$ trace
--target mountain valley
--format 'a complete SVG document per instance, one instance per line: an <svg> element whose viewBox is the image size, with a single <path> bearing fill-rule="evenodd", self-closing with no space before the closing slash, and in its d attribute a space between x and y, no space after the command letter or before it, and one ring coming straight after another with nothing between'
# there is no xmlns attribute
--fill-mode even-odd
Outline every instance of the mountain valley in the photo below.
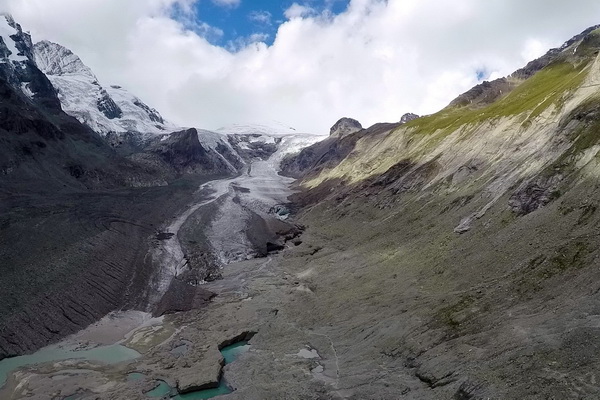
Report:
<svg viewBox="0 0 600 400"><path fill-rule="evenodd" d="M600 26L593 26L509 76L474 86L436 114L420 116L409 112L394 122L365 127L349 116L338 120L327 136L309 135L278 122L251 125L234 124L216 131L177 126L121 87L102 84L77 55L57 43L35 43L10 16L0 16L0 294L0 399L80 399L209 398L218 387L225 399L598 399L600 291L598 236L600 189ZM240 344L246 349L235 361L223 359L224 349Z"/></svg>

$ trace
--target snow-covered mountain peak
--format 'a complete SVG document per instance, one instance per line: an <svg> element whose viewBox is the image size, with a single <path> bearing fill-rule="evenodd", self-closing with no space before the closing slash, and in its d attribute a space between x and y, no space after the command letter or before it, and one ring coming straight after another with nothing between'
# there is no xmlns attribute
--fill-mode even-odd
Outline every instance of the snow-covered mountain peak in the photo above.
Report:
<svg viewBox="0 0 600 400"><path fill-rule="evenodd" d="M35 61L39 69L43 71L56 89L64 111L90 127L102 136L117 135L116 142L120 143L122 134L128 134L134 143L140 143L150 136L174 131L178 128L164 119L159 112L147 105L137 97L128 92L120 86L103 86L89 67L85 65L79 57L70 50L61 45L46 41L35 43L34 50Z"/></svg>
<svg viewBox="0 0 600 400"><path fill-rule="evenodd" d="M37 67L34 60L33 51L33 45L30 35L22 30L21 26L8 14L0 13L0 78L18 91L22 92L25 96L45 107L56 109L60 109L60 103L56 92L51 83L47 78Z"/></svg>
<svg viewBox="0 0 600 400"><path fill-rule="evenodd" d="M70 75L79 74L97 80L91 69L84 64L79 57L66 48L58 44L47 41L40 41L34 45L35 53L35 61L39 69L47 75Z"/></svg>

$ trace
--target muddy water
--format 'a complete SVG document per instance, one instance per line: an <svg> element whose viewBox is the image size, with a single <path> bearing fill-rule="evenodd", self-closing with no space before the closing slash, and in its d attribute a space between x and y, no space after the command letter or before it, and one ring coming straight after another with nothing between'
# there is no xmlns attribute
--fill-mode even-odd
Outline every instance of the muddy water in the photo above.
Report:
<svg viewBox="0 0 600 400"><path fill-rule="evenodd" d="M0 360L0 388L5 384L8 374L19 368L25 367L30 365L74 359L82 359L109 364L115 364L135 359L141 356L139 352L121 345L100 346L92 349L82 350L71 347L61 347L55 345L40 350L34 354Z"/></svg>
<svg viewBox="0 0 600 400"><path fill-rule="evenodd" d="M124 345L138 331L162 324L162 318L152 318L149 314L137 311L130 311L126 312L115 312L108 315L98 322L54 345L46 347L30 355L4 359L0 361L0 388L4 385L9 374L17 369L33 365L74 359L105 363L106 364L115 364L136 359L142 356L139 352Z"/></svg>

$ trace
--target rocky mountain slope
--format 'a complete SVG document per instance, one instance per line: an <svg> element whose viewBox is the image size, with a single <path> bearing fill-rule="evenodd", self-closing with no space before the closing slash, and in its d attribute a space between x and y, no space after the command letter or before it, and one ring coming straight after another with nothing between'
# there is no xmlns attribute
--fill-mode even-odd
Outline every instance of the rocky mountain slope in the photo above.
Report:
<svg viewBox="0 0 600 400"><path fill-rule="evenodd" d="M34 62L31 39L10 17L0 16L0 202L0 268L2 300L0 304L0 358L33 350L87 325L124 302L129 293L135 292L132 281L138 271L131 267L154 224L159 224L165 213L190 200L190 192L172 193L160 176L159 170L138 164L120 156L91 129L63 112L54 87ZM158 211L154 205L170 194L174 200Z"/></svg>
<svg viewBox="0 0 600 400"><path fill-rule="evenodd" d="M0 358L29 352L85 327L116 308L135 305L153 268L145 254L161 224L194 199L194 194L200 184L213 177L235 174L244 164L240 157L221 135L193 130L150 136L142 148L126 157L95 131L63 111L58 90L38 67L31 39L11 17L2 15L0 21L0 271L1 280L0 323ZM72 55L64 59L63 71L83 68Z"/></svg>
<svg viewBox="0 0 600 400"><path fill-rule="evenodd" d="M322 329L337 346L338 371L334 388L348 398L395 398L401 392L408 398L500 399L597 398L600 392L595 376L598 369L598 312L600 308L597 235L599 220L600 82L600 29L593 27L508 77L483 84L460 96L441 112L399 125L377 126L306 149L288 163L290 172L305 177L295 201L305 206L300 220L310 227L304 240L322 249L312 256L290 255L285 263L313 293L310 312L299 318L310 326L325 318L332 329ZM301 308L291 303L285 311L302 314ZM368 384L357 386L356 375L368 378Z"/></svg>

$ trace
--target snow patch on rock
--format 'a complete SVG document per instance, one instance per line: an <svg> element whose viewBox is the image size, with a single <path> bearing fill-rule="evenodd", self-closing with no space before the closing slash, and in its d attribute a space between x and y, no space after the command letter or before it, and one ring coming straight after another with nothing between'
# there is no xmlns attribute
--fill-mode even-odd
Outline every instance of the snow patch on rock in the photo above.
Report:
<svg viewBox="0 0 600 400"><path fill-rule="evenodd" d="M8 56L6 60L0 60L0 62L5 63L8 61L17 62L21 62L29 60L26 56L19 54L19 50L17 49L16 42L11 36L18 35L19 33L17 29L11 25L12 17L6 14L0 14L0 35L10 54Z"/></svg>

